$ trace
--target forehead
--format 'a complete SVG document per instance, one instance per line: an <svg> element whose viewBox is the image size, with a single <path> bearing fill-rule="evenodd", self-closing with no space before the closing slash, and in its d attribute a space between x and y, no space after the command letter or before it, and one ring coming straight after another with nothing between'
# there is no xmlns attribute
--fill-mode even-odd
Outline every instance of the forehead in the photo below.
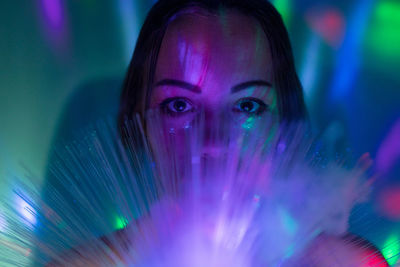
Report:
<svg viewBox="0 0 400 267"><path fill-rule="evenodd" d="M233 10L226 10L217 14L211 14L204 12L196 12L179 15L168 27L162 43L156 69L156 80L167 79L178 79L187 81L200 86L208 82L226 79L231 83L236 83L252 79L271 79L271 56L268 41L264 32L257 20Z"/></svg>

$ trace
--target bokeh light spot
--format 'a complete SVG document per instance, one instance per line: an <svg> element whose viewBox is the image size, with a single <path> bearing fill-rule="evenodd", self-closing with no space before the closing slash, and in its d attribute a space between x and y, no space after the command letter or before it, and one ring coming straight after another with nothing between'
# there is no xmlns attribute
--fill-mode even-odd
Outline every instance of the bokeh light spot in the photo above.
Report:
<svg viewBox="0 0 400 267"><path fill-rule="evenodd" d="M310 28L328 44L334 48L338 48L342 44L344 36L345 30L345 20L343 16L340 11L331 8L326 10L320 11L315 11L309 12L306 16L306 20Z"/></svg>
<svg viewBox="0 0 400 267"><path fill-rule="evenodd" d="M379 208L381 213L386 217L393 220L400 220L400 185L395 186L391 185L393 186L387 187L388 188L382 190L378 199Z"/></svg>
<svg viewBox="0 0 400 267"><path fill-rule="evenodd" d="M29 223L32 225L36 224L36 213L33 207L28 203L27 199L26 199L19 194L17 194L16 197L16 208L22 218L25 219L25 222Z"/></svg>
<svg viewBox="0 0 400 267"><path fill-rule="evenodd" d="M115 226L116 230L118 230L122 229L126 227L128 223L127 219L126 219L123 217L117 217L115 221Z"/></svg>
<svg viewBox="0 0 400 267"><path fill-rule="evenodd" d="M393 58L394 55L397 60L400 56L400 45L399 47L400 39L400 3L396 1L379 1L375 9L372 17L371 24L367 33L366 40L366 45L368 46L369 50L380 56L387 58Z"/></svg>

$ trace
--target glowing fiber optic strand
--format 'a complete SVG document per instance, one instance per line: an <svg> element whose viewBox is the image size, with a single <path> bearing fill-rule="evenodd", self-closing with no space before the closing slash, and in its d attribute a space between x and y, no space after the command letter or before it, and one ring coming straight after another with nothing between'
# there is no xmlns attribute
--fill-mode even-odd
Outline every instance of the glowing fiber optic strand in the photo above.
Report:
<svg viewBox="0 0 400 267"><path fill-rule="evenodd" d="M382 251L382 253L389 264L389 265L393 266L398 262L400 255L400 239L398 234L394 233L390 235L389 235L384 244Z"/></svg>
<svg viewBox="0 0 400 267"><path fill-rule="evenodd" d="M37 209L35 230L18 223L19 216L7 216L10 225L19 226L7 230L13 240L34 240L34 244L24 243L27 249L39 248L41 256L30 255L35 263L42 264L49 260L63 265L92 264L99 266L121 265L130 266L184 266L248 266L285 264L294 267L300 261L311 260L304 254L308 245L322 232L333 235L340 235L347 231L347 222L351 208L368 192L368 186L362 178L364 171L363 167L346 170L334 164L325 164L320 168L320 161L315 155L304 125L294 125L278 127L271 121L251 131L241 125L232 125L226 120L210 135L219 138L229 153L221 153L221 157L207 158L202 157L204 129L204 116L201 115L184 127L173 129L158 114L149 112L146 119L152 122L146 129L146 136L140 121L127 122L126 133L130 138L123 143L111 122L102 122L84 132L83 137L57 150L57 158L50 169L60 184L48 185L49 193L47 199L40 198L40 189L27 185L19 185L21 191L25 192L43 208ZM115 232L115 220L107 221L105 211L111 209L118 213L120 231ZM21 265L18 257L7 257L8 261ZM176 146L177 142L185 140L183 151ZM9 207L10 214L19 212L13 207ZM14 254L21 253L14 249ZM38 234L40 238L32 239Z"/></svg>

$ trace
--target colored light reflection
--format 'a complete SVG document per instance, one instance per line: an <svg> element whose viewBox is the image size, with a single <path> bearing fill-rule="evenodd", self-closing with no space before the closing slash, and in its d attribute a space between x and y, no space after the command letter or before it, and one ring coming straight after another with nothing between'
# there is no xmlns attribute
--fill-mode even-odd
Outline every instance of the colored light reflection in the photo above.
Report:
<svg viewBox="0 0 400 267"><path fill-rule="evenodd" d="M35 215L36 213L34 209L22 195L17 193L16 196L15 203L16 201L16 209L19 213L22 218L26 220L24 221L26 222L33 225L36 224L36 217Z"/></svg>
<svg viewBox="0 0 400 267"><path fill-rule="evenodd" d="M298 224L290 214L287 210L283 209L279 209L279 214L282 220L283 225L285 229L290 235L294 235L298 230Z"/></svg>
<svg viewBox="0 0 400 267"><path fill-rule="evenodd" d="M400 252L400 242L399 238L397 234L391 234L387 239L384 244L384 246L382 250L382 253L389 265L394 266L397 262L399 258Z"/></svg>
<svg viewBox="0 0 400 267"><path fill-rule="evenodd" d="M115 220L115 229L118 230L123 229L127 226L128 222L128 220L123 217L117 217Z"/></svg>
<svg viewBox="0 0 400 267"><path fill-rule="evenodd" d="M400 56L400 45L399 47L400 39L400 3L397 1L379 1L375 9L372 17L371 24L367 37L367 46L373 51L377 53L382 56L389 57L396 55L396 56Z"/></svg>
<svg viewBox="0 0 400 267"><path fill-rule="evenodd" d="M42 4L44 13L48 22L52 27L53 28L58 29L62 27L63 23L63 12L61 0L42 0Z"/></svg>
<svg viewBox="0 0 400 267"><path fill-rule="evenodd" d="M40 15L43 33L50 46L57 55L62 58L67 56L69 36L67 29L67 20L66 11L64 7L65 4L63 0L42 0L38 2L40 11Z"/></svg>
<svg viewBox="0 0 400 267"><path fill-rule="evenodd" d="M356 80L360 64L360 49L371 13L374 1L372 0L366 0L362 1L358 1L348 22L345 36L337 57L336 68L330 91L331 91L331 101L334 102L342 99L348 95L353 86L354 81Z"/></svg>
<svg viewBox="0 0 400 267"><path fill-rule="evenodd" d="M126 0L116 0L117 7L118 17L122 26L123 35L124 41L124 51L127 62L129 62L139 31L140 25L138 13L140 10L136 5L136 1Z"/></svg>
<svg viewBox="0 0 400 267"><path fill-rule="evenodd" d="M255 121L254 117L250 117L242 124L242 128L246 130L248 130L254 127Z"/></svg>
<svg viewBox="0 0 400 267"><path fill-rule="evenodd" d="M13 251L18 252L22 254L27 257L30 256L30 255L32 251L30 248L25 248L13 242L8 241L4 239L0 239L0 245L2 245L12 249ZM12 265L8 265L6 266L10 266ZM22 266L21 264L20 266Z"/></svg>
<svg viewBox="0 0 400 267"><path fill-rule="evenodd" d="M400 158L400 117L394 124L390 130L388 134L384 139L379 148L376 159L376 163L377 169L381 172L385 173L389 171L395 164Z"/></svg>

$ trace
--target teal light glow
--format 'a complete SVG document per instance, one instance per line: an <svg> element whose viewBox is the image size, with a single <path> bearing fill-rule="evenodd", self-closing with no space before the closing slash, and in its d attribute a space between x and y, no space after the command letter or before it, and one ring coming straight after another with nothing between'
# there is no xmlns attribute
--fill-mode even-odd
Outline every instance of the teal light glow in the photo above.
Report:
<svg viewBox="0 0 400 267"><path fill-rule="evenodd" d="M400 39L400 3L396 1L379 1L372 15L371 25L368 31L366 38L366 44L369 49L376 53L380 56L384 56L386 58L391 58L395 55L399 60L400 56L400 45L399 47Z"/></svg>
<svg viewBox="0 0 400 267"><path fill-rule="evenodd" d="M290 235L293 236L297 233L299 225L287 210L283 208L279 208L278 210L279 216L280 218L285 231ZM296 245L292 244L286 248L285 257L289 258L293 256L295 250L295 246Z"/></svg>
<svg viewBox="0 0 400 267"><path fill-rule="evenodd" d="M279 209L279 214L282 220L283 225L286 231L291 235L295 235L298 230L298 225L297 223L287 210L283 209Z"/></svg>
<svg viewBox="0 0 400 267"><path fill-rule="evenodd" d="M254 117L250 117L242 124L242 128L246 130L247 130L251 129L254 125L255 123L255 119Z"/></svg>
<svg viewBox="0 0 400 267"><path fill-rule="evenodd" d="M399 258L400 254L400 242L399 238L397 234L391 234L387 239L384 244L384 246L382 250L382 253L385 258L389 264L389 265L394 266L397 262Z"/></svg>

